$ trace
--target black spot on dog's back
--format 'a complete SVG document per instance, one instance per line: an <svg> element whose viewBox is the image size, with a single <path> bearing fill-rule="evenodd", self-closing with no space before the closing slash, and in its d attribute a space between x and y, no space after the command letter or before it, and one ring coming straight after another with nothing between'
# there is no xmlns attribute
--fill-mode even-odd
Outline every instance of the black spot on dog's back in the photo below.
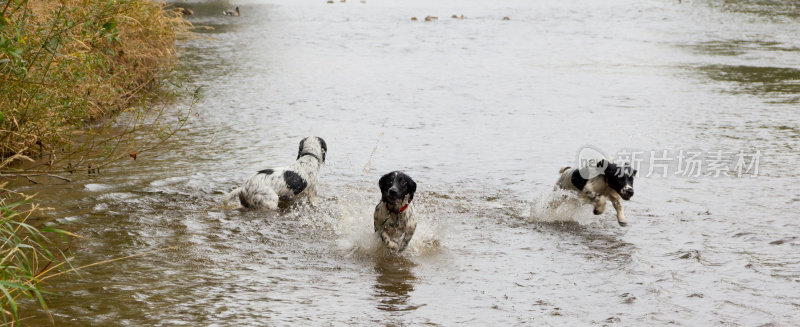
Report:
<svg viewBox="0 0 800 327"><path fill-rule="evenodd" d="M266 169L258 171L259 174L271 175L274 171L273 169Z"/></svg>
<svg viewBox="0 0 800 327"><path fill-rule="evenodd" d="M286 182L287 187L296 195L300 193L307 187L307 183L300 175L293 171L285 171L283 175Z"/></svg>
<svg viewBox="0 0 800 327"><path fill-rule="evenodd" d="M579 169L575 169L572 174L571 179L572 184L579 190L583 190L584 187L588 181L588 180L582 177Z"/></svg>

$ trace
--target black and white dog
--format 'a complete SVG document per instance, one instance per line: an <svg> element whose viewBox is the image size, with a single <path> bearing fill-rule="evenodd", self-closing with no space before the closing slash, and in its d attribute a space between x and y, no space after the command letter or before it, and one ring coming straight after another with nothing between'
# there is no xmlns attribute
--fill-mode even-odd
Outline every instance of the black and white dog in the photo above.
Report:
<svg viewBox="0 0 800 327"><path fill-rule="evenodd" d="M327 149L325 141L321 138L313 136L309 136L300 141L297 159L293 164L283 167L262 170L248 179L238 188L229 193L225 200L226 204L238 196L242 206L249 208L259 208L276 209L280 201L293 201L302 196L307 196L309 201L313 204L316 197L316 191L318 172L321 165L325 162Z"/></svg>
<svg viewBox="0 0 800 327"><path fill-rule="evenodd" d="M416 227L416 221L414 215L414 209L412 203L416 189L416 184L409 176L402 172L394 171L381 177L379 181L379 185L381 192L381 200L376 207L374 214L374 228L387 248L396 253L402 252L407 246L414 234Z"/></svg>
<svg viewBox="0 0 800 327"><path fill-rule="evenodd" d="M629 200L634 194L633 183L637 170L632 168L628 162L620 166L604 159L595 164L579 168L562 167L559 172L561 175L555 186L554 190L563 189L577 192L580 198L594 206L594 215L601 215L605 209L606 201L610 200L616 211L618 223L622 226L628 225L621 200Z"/></svg>

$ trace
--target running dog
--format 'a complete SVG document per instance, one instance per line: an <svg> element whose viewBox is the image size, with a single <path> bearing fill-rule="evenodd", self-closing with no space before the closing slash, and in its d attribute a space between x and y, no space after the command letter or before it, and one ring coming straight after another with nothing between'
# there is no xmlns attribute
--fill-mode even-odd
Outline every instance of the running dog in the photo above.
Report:
<svg viewBox="0 0 800 327"><path fill-rule="evenodd" d="M242 206L248 208L265 208L273 210L277 208L280 201L286 201L291 202L305 195L313 205L316 198L318 172L326 157L327 147L325 141L320 137L309 136L300 141L297 159L293 164L283 167L262 170L248 179L238 188L229 193L225 200L227 204L237 196Z"/></svg>
<svg viewBox="0 0 800 327"><path fill-rule="evenodd" d="M416 226L416 222L412 202L416 188L416 183L409 176L402 172L394 171L381 177L379 181L379 187L381 191L381 200L376 207L374 214L374 228L387 248L396 253L402 252L407 246L414 234Z"/></svg>
<svg viewBox="0 0 800 327"><path fill-rule="evenodd" d="M562 167L559 172L561 175L556 184L554 190L562 189L577 192L580 198L594 206L594 215L601 215L605 209L606 201L610 200L617 213L617 218L619 225L626 226L627 222L621 200L629 200L634 194L633 183L637 170L632 168L628 162L620 166L604 159L595 164L579 168Z"/></svg>

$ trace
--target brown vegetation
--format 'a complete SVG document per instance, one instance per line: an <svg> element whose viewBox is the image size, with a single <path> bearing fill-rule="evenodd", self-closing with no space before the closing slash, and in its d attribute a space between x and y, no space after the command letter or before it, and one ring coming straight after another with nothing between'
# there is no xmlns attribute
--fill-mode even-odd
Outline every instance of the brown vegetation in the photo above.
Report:
<svg viewBox="0 0 800 327"><path fill-rule="evenodd" d="M0 110L0 157L7 158L14 155L37 155L71 147L77 131L87 129L98 118L124 110L145 93L156 88L175 61L175 39L190 27L177 10L169 9L162 3L144 0L116 1L94 0L0 0Z"/></svg>

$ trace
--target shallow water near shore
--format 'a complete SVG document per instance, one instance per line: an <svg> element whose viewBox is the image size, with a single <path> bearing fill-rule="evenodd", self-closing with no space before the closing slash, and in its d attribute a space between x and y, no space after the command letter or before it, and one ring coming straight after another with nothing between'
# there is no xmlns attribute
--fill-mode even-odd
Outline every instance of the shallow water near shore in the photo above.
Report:
<svg viewBox="0 0 800 327"><path fill-rule="evenodd" d="M790 3L663 1L353 1L286 1L239 1L242 17L222 17L221 11L232 6L222 2L180 3L196 11L192 19L206 37L182 43L181 72L203 91L189 127L163 148L66 184L28 186L67 229L85 237L71 244L78 257L75 266L163 248L172 249L90 268L50 284L49 305L57 326L118 325L423 325L709 325L800 325L800 189L796 164L800 159L800 11ZM588 206L566 204L549 210L560 166L576 165L576 154L588 146L609 153L637 150L649 152L678 151L761 153L757 172L735 176L659 176L659 170L641 166L632 200L624 203L630 225L618 227L610 203L604 214L595 217ZM328 161L321 171L318 206L299 203L272 213L222 207L224 194L259 169L288 164L295 158L299 140L308 135L322 136L328 143ZM372 234L372 212L379 199L378 177L392 170L404 170L417 181L418 231L402 257L388 255ZM50 324L44 313L25 321L32 325ZM409 20L438 15L437 22Z"/></svg>

